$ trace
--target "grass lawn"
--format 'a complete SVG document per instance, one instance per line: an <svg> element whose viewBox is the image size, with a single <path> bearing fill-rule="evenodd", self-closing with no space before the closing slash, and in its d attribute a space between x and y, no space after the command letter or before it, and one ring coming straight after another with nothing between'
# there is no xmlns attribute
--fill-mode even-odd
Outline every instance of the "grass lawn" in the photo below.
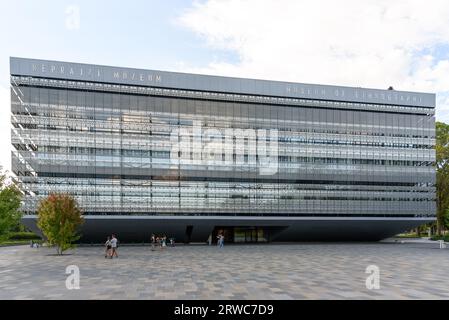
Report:
<svg viewBox="0 0 449 320"><path fill-rule="evenodd" d="M399 238L420 238L426 235L424 233L419 236L415 233L402 233L404 234L399 234L394 237Z"/></svg>
<svg viewBox="0 0 449 320"><path fill-rule="evenodd" d="M28 245L30 242L30 240L10 240L6 239L8 240L0 240L0 246L4 246L19 245Z"/></svg>
<svg viewBox="0 0 449 320"><path fill-rule="evenodd" d="M10 234L5 238L0 238L0 246L22 245L28 245L32 239L33 242L42 244L42 241L40 237L33 233L29 232L15 232Z"/></svg>

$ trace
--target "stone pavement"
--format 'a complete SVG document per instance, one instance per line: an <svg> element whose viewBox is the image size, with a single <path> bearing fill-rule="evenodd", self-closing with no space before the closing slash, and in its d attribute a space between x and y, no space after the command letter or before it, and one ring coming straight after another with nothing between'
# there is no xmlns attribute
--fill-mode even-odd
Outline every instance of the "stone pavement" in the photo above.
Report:
<svg viewBox="0 0 449 320"><path fill-rule="evenodd" d="M438 249L437 243L302 243L298 244L230 245L220 250L216 246L197 245L183 246L152 252L149 247L137 246L120 246L118 259L104 259L102 247L80 247L63 256L54 256L55 250L47 248L32 249L26 246L0 247L0 299L449 299L449 249ZM67 265L77 265L80 270L80 290L67 290L65 284L67 276L65 272ZM380 290L370 290L366 289L365 280L370 275L365 273L366 267L373 264L380 268Z"/></svg>

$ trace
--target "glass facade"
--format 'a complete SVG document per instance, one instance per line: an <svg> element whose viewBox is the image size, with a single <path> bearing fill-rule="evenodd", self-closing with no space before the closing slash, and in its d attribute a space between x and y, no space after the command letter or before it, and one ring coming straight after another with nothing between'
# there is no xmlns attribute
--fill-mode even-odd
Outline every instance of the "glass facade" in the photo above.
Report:
<svg viewBox="0 0 449 320"><path fill-rule="evenodd" d="M26 192L23 208L26 214L35 215L38 201L52 192L67 192L76 196L86 215L263 216L311 217L435 217L435 127L434 108L405 105L328 100L244 94L237 92L218 92L74 80L11 74L12 169ZM263 231L236 229L235 233L239 241L246 237L265 239ZM267 166L263 159L270 153L270 172L264 172Z"/></svg>

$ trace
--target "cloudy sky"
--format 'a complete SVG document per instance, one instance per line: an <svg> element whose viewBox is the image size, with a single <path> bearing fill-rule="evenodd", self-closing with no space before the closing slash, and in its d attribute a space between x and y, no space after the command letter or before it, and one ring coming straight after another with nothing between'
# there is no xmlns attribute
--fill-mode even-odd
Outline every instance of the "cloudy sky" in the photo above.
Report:
<svg viewBox="0 0 449 320"><path fill-rule="evenodd" d="M0 2L0 35L3 43L0 52L0 164L6 169L10 169L10 138L9 57L13 56L152 69L179 71L290 81L381 88L392 86L396 89L437 93L437 120L449 123L449 2L445 0L397 0L393 1L373 0L328 0L247 0L162 1L134 0L123 1L105 0L86 1L4 0Z"/></svg>

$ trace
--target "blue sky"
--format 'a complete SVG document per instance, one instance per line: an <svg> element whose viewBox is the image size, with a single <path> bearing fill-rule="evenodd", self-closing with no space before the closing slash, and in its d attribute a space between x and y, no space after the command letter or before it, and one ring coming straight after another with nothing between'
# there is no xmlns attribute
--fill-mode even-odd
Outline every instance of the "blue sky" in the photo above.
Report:
<svg viewBox="0 0 449 320"><path fill-rule="evenodd" d="M9 80L9 57L14 56L153 69L180 71L291 81L382 88L392 85L395 89L437 93L437 120L449 122L449 3L445 0L397 0L393 2L386 0L281 0L248 0L156 1L130 0L126 1L84 0L59 1L41 0L5 0L0 2L0 35L3 43L0 53L0 147L0 165L8 169L10 165Z"/></svg>
<svg viewBox="0 0 449 320"><path fill-rule="evenodd" d="M161 69L178 69L180 64L187 63L197 66L206 65L215 59L231 61L235 59L231 52L209 49L197 35L176 22L177 17L192 4L188 1L173 0L167 1L60 1L25 1L2 1L0 8L1 13L0 28L2 32L3 43L7 43L7 47L0 51L0 75L8 74L8 56L33 57L47 59L74 61L79 62ZM69 30L65 26L69 15L65 10L72 5L79 7L79 29ZM1 76L1 84L8 84L8 77Z"/></svg>

